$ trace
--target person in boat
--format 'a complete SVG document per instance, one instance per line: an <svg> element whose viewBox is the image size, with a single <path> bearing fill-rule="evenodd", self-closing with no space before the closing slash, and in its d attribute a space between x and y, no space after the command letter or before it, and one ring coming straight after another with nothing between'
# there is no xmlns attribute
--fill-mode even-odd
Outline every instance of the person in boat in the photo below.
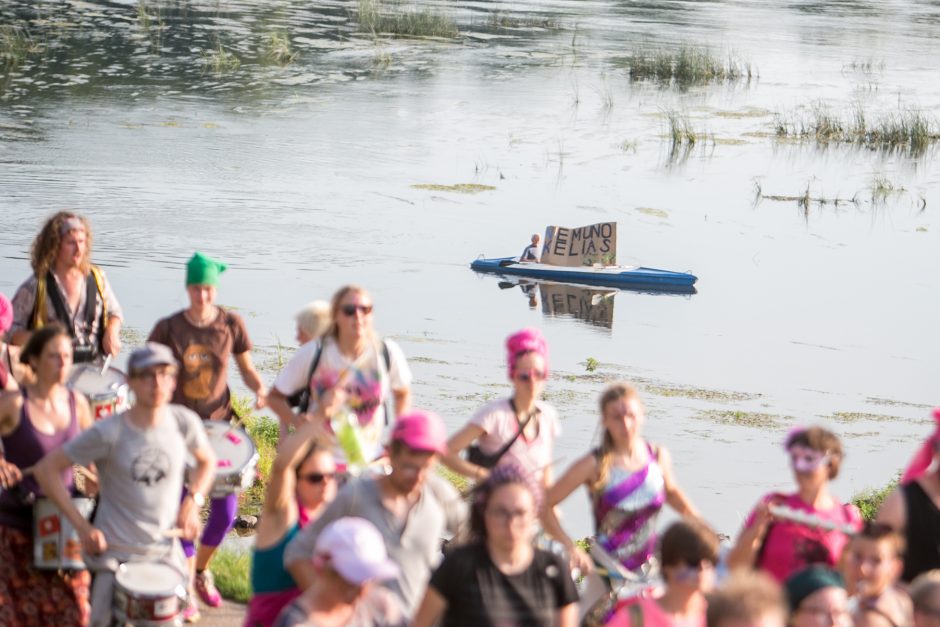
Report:
<svg viewBox="0 0 940 627"><path fill-rule="evenodd" d="M843 556L843 574L854 607L853 616L855 627L899 627L913 624L913 612L910 597L896 584L902 572L905 549L903 536L888 525L869 522L851 540Z"/></svg>
<svg viewBox="0 0 940 627"><path fill-rule="evenodd" d="M540 258L540 253L539 248L540 238L540 234L533 234L529 245L525 248L520 256L520 261L525 262L533 262L538 263Z"/></svg>
<svg viewBox="0 0 940 627"><path fill-rule="evenodd" d="M772 578L762 573L753 571L734 573L713 593L708 598L708 607L706 613L706 627L784 627L787 620L787 608L785 596L780 586Z"/></svg>
<svg viewBox="0 0 940 627"><path fill-rule="evenodd" d="M273 384L269 400L270 408L278 415L283 433L291 425L296 426L305 419L316 419L318 406L328 391L334 388L342 392L342 405L332 414L330 423L322 425L334 442L334 455L341 472L345 472L350 465L358 469L376 460L382 454L382 444L386 426L408 408L412 375L404 355L396 342L379 337L373 327L373 300L363 288L347 284L333 295L331 306L331 325L320 341L309 342L299 349L278 375ZM298 415L293 414L291 398L298 406Z"/></svg>
<svg viewBox="0 0 940 627"><path fill-rule="evenodd" d="M321 300L315 300L303 306L295 316L296 326L296 339L299 346L318 339L324 334L329 327L331 321L330 304Z"/></svg>
<svg viewBox="0 0 940 627"><path fill-rule="evenodd" d="M655 552L657 540L656 524L662 505L667 504L683 517L698 520L699 514L677 482L672 469L671 455L666 448L649 442L642 437L646 411L635 388L624 383L610 385L602 394L599 403L603 431L601 445L573 463L547 493L547 506L553 507L563 501L582 484L587 488L593 507L595 534L593 551L605 553L615 560L622 569L635 574L642 580L651 580L656 574ZM594 568L592 558L580 549L560 525L552 510L548 510L544 518L545 530L562 544L568 552L572 567L588 573ZM611 598L597 605L594 616L608 615L615 599Z"/></svg>
<svg viewBox="0 0 940 627"><path fill-rule="evenodd" d="M789 627L816 627L820 625L832 625L836 627L852 627L853 623L848 607L848 597L842 577L834 570L817 564L801 570L790 576L786 581L784 586L789 605L790 615L788 623Z"/></svg>
<svg viewBox="0 0 940 627"><path fill-rule="evenodd" d="M497 466L474 494L470 522L471 542L448 552L430 580L411 627L455 627L485 625L514 625L575 627L578 617L578 593L566 564L557 554L534 547L534 530L542 500L542 488L529 472L513 463Z"/></svg>
<svg viewBox="0 0 940 627"><path fill-rule="evenodd" d="M213 481L216 459L199 416L187 408L170 403L177 377L177 363L169 347L154 343L148 343L132 353L128 362L128 384L137 402L131 409L105 418L43 458L36 468L35 475L41 487L79 533L86 562L95 573L91 594L91 627L104 627L112 624L115 570L119 564L141 555L173 565L183 583L186 562L178 539L166 532L177 529L184 539L194 540L200 525L199 514ZM83 517L69 498L61 475L74 464L88 465L93 462L100 471L99 501L93 524ZM194 461L194 468L188 472L189 492L181 501L180 497L187 474L187 453Z"/></svg>
<svg viewBox="0 0 940 627"><path fill-rule="evenodd" d="M243 382L256 396L255 408L264 408L267 391L251 359L252 344L243 320L237 313L215 306L219 276L226 270L226 265L197 252L189 260L186 267L186 288L189 300L189 307L157 322L147 340L169 347L180 367L172 402L192 410L204 421L230 421L235 418L228 381L228 364L233 355ZM211 499L210 513L197 550L190 540L183 541L183 548L194 569L193 585L200 598L210 607L220 607L222 599L215 585L209 565L216 550L234 523L237 512L237 493L230 493L225 496ZM186 610L188 620L198 618L198 606L192 594L191 601Z"/></svg>
<svg viewBox="0 0 940 627"><path fill-rule="evenodd" d="M32 245L31 252L32 276L18 288L13 298L14 319L11 331L11 344L23 345L31 333L54 321L61 323L72 337L74 361L78 363L92 361L103 355L117 355L121 348L120 332L123 316L122 309L104 272L91 263L92 234L88 219L70 212L59 212L46 221Z"/></svg>
<svg viewBox="0 0 940 627"><path fill-rule="evenodd" d="M798 490L790 494L772 493L764 496L745 521L743 529L728 557L728 563L731 568L758 568L767 572L779 582L784 582L792 574L810 565L819 564L831 568L835 567L849 539L842 528L858 530L862 525L861 513L855 505L842 503L829 492L829 482L837 476L843 459L843 450L839 438L830 431L816 426L792 430L784 442ZM770 509L781 506L815 516L822 522L839 528L829 529L776 518Z"/></svg>
<svg viewBox="0 0 940 627"><path fill-rule="evenodd" d="M621 607L607 623L607 627L705 627L707 602L706 597L714 585L719 552L719 539L716 533L702 524L692 521L677 521L664 532L658 553L665 589L661 595L655 598L641 595L636 601Z"/></svg>
<svg viewBox="0 0 940 627"><path fill-rule="evenodd" d="M389 589L377 584L395 579L400 575L400 568L388 555L382 536L374 524L360 517L345 517L330 523L318 536L311 562L316 575L312 584L299 598L285 608L273 627L404 627L409 624L400 600Z"/></svg>
<svg viewBox="0 0 940 627"><path fill-rule="evenodd" d="M879 510L876 520L890 526L904 535L907 552L901 579L909 583L922 573L940 568L940 407L933 410L936 427L917 452L902 477L899 486L888 497Z"/></svg>
<svg viewBox="0 0 940 627"><path fill-rule="evenodd" d="M329 446L317 437L322 434L322 426L316 421L304 423L297 431L282 442L269 474L262 514L256 528L249 576L252 592L244 623L245 627L271 627L284 607L300 595L301 591L283 565L284 549L299 531L315 520L335 497L337 488L335 463ZM320 411L330 411L322 405Z"/></svg>
<svg viewBox="0 0 940 627"><path fill-rule="evenodd" d="M560 422L555 408L541 399L548 373L548 346L539 329L527 328L513 334L506 340L508 375L513 387L513 394L508 398L493 401L481 408L448 442L448 454L443 460L444 464L456 472L477 482L485 481L491 469L501 464L515 463L537 478L544 490L551 484L554 445L561 433ZM466 459L460 457L460 453L466 450Z"/></svg>
<svg viewBox="0 0 940 627"><path fill-rule="evenodd" d="M17 362L19 362L19 347L12 346L5 341L5 335L12 325L13 321L13 310L12 303L4 294L0 293L0 392L7 391L14 391L18 389L18 379L22 379L22 375L17 376L20 371Z"/></svg>
<svg viewBox="0 0 940 627"><path fill-rule="evenodd" d="M373 475L368 474L349 480L341 489L334 500L317 520L298 533L288 545L284 557L285 566L303 591L309 588L317 578L317 571L310 559L315 553L318 535L333 521L349 516L361 517L374 524L383 537L390 557L400 567L400 576L385 583L403 602L407 615L411 615L420 601L432 569L439 562L441 539L460 532L466 518L466 506L454 488L434 471L438 456L446 450L446 431L442 420L434 414L419 410L412 410L398 417L392 430L388 450L390 473Z"/></svg>
<svg viewBox="0 0 940 627"><path fill-rule="evenodd" d="M24 474L25 470L35 465L48 453L75 437L92 423L90 407L84 397L64 386L72 363L72 341L66 329L57 323L51 323L31 335L20 357L33 373L33 380L19 391L0 395L0 552L0 625L49 625L54 624L87 625L90 611L88 592L91 580L87 570L71 571L39 570L33 567L33 510L30 497L44 495L35 477ZM59 477L65 490L73 487L72 467L67 466Z"/></svg>

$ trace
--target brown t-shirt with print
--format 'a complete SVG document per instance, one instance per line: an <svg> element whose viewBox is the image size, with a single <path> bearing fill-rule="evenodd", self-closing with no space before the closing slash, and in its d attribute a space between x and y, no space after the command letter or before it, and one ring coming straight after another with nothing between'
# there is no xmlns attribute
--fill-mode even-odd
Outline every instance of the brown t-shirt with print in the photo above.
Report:
<svg viewBox="0 0 940 627"><path fill-rule="evenodd" d="M231 355L244 353L252 348L244 322L239 315L219 308L220 313L212 323L204 327L197 327L188 321L182 311L158 321L147 340L169 346L179 363L179 374L173 401L193 410L204 420L225 420L232 419L231 396L227 381L228 362Z"/></svg>

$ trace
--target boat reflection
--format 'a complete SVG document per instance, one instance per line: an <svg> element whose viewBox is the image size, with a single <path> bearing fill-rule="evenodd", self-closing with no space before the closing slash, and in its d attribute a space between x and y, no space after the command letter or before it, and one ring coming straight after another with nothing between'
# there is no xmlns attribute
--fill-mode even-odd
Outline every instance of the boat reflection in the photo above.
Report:
<svg viewBox="0 0 940 627"><path fill-rule="evenodd" d="M498 284L501 289L510 289L518 286L527 300L530 308L537 309L541 300L541 308L543 315L550 317L572 317L594 326L612 329L615 290L558 283L536 281L527 279L503 280Z"/></svg>

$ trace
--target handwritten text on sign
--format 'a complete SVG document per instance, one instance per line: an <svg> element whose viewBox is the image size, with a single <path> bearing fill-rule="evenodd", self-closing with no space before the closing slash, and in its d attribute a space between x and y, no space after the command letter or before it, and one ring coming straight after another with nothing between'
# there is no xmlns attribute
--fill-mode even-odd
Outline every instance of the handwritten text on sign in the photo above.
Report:
<svg viewBox="0 0 940 627"><path fill-rule="evenodd" d="M542 263L561 266L578 266L599 264L606 265L616 265L616 222L607 222L575 228L552 226L547 227L541 258Z"/></svg>

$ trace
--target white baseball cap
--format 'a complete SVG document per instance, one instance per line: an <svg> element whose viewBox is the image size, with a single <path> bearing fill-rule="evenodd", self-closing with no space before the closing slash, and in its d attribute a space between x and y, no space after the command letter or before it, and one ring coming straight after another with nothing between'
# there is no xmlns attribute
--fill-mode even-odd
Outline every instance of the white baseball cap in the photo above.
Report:
<svg viewBox="0 0 940 627"><path fill-rule="evenodd" d="M358 585L371 581L385 581L399 576L400 570L397 564L389 559L384 541L380 533L372 523L365 519L356 517L347 517L335 521L326 526L318 536L315 547L315 555L329 558L331 566L348 582Z"/></svg>

